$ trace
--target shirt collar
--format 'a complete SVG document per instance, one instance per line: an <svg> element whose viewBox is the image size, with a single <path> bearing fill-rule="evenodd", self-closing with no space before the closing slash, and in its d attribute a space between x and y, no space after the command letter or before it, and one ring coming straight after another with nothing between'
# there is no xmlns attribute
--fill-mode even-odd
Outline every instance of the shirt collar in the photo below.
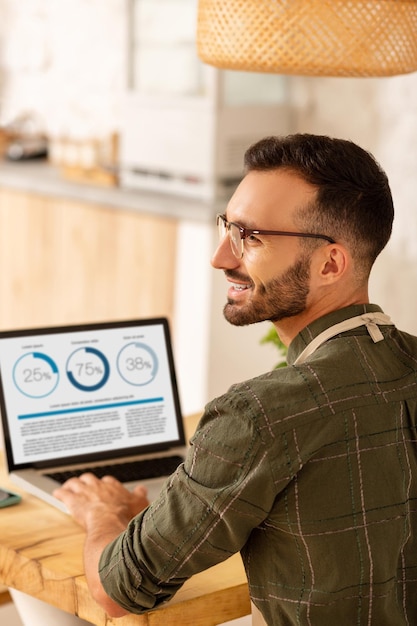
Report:
<svg viewBox="0 0 417 626"><path fill-rule="evenodd" d="M359 304L339 309L315 320L301 331L293 340L289 345L286 359L288 364L292 365L304 349L312 340L326 329L347 319L369 312L383 312L379 306L371 304Z"/></svg>

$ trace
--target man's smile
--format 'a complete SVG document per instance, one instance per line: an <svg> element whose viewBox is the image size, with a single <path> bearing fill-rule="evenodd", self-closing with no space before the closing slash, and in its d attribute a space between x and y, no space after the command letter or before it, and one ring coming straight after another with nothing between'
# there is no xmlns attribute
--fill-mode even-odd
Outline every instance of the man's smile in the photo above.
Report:
<svg viewBox="0 0 417 626"><path fill-rule="evenodd" d="M231 284L231 288L235 290L240 291L245 290L249 288L249 286L248 284L232 283Z"/></svg>
<svg viewBox="0 0 417 626"><path fill-rule="evenodd" d="M230 286L228 293L229 298L233 299L238 297L242 295L242 293L252 288L254 283L248 278L243 276L237 275L237 273L230 271L226 271L225 274Z"/></svg>

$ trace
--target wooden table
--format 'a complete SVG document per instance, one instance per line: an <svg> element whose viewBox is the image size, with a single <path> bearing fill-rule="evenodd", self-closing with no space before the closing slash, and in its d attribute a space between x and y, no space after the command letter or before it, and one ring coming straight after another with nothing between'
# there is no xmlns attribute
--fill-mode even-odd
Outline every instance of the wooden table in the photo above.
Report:
<svg viewBox="0 0 417 626"><path fill-rule="evenodd" d="M22 494L23 498L21 504L0 510L0 583L19 590L87 620L98 626L214 626L250 613L250 605L247 582L240 556L236 555L221 564L191 578L168 604L142 615L130 615L116 619L109 618L90 596L84 574L82 553L85 533L69 516L36 498L14 487L7 479L1 458L0 485ZM186 418L186 429L192 432L196 418Z"/></svg>

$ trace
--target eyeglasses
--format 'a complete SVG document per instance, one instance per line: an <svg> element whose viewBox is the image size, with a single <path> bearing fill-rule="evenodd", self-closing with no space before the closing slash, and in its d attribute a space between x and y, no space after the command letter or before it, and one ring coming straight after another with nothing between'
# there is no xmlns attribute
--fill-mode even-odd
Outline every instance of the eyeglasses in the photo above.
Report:
<svg viewBox="0 0 417 626"><path fill-rule="evenodd" d="M251 229L246 228L236 223L227 221L225 215L217 214L216 220L220 241L229 233L231 249L235 257L239 259L243 257L244 249L244 240L253 235L269 235L288 236L308 238L323 239L333 244L336 243L334 239L325 235L321 234L306 233L282 231Z"/></svg>

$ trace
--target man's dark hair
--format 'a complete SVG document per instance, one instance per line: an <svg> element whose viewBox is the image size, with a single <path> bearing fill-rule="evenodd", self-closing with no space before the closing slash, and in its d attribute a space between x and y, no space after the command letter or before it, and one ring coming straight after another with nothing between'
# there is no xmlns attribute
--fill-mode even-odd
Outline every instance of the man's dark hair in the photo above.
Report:
<svg viewBox="0 0 417 626"><path fill-rule="evenodd" d="M351 141L310 134L294 134L282 137L276 136L267 137L249 147L244 156L245 174L252 170L263 171L278 169L286 169L295 173L309 183L317 187L316 200L300 211L298 216L301 226L309 232L321 232L348 246L354 258L360 261L359 269L367 276L373 263L390 238L394 213L392 196L387 177L385 173L372 155Z"/></svg>

